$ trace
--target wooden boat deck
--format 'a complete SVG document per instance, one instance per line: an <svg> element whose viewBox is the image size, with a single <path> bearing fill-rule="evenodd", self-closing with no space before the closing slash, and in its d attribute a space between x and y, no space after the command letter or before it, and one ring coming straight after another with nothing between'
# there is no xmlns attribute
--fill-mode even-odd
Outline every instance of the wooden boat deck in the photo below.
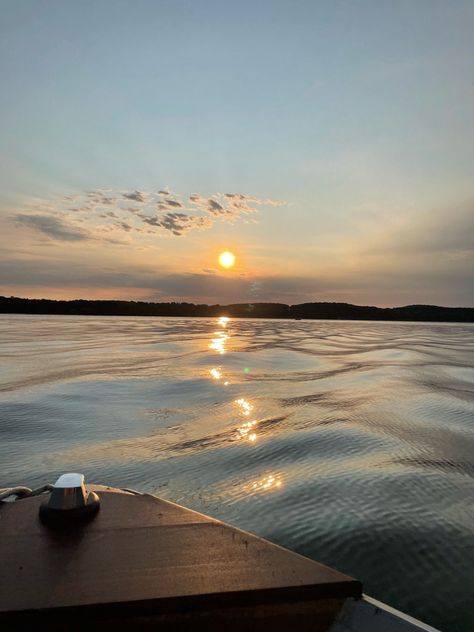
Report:
<svg viewBox="0 0 474 632"><path fill-rule="evenodd" d="M102 507L94 520L82 528L72 532L51 531L40 523L37 510L45 497L36 497L1 505L0 510L0 623L36 623L47 620L49 629L69 629L100 624L100 629L172 629L212 629L299 630L326 630L347 597L359 598L363 590L359 582L334 570L218 521L150 495L139 495L101 486L87 488L98 492Z"/></svg>

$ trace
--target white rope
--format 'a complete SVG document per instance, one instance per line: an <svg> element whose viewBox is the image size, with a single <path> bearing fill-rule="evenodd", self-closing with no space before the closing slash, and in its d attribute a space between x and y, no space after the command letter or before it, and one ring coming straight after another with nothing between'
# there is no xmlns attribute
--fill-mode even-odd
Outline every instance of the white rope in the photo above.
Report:
<svg viewBox="0 0 474 632"><path fill-rule="evenodd" d="M11 497L16 497L15 500L35 496L41 494L45 492L49 492L53 487L50 483L38 488L33 490L27 487L20 486L16 487L0 489L0 502L5 500Z"/></svg>

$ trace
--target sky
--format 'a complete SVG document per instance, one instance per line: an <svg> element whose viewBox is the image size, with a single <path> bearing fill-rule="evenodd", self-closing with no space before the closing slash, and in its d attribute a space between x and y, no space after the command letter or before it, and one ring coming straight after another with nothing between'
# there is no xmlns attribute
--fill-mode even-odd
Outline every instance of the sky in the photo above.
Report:
<svg viewBox="0 0 474 632"><path fill-rule="evenodd" d="M77 298L161 301L175 300L201 303L338 301L384 306L419 304L474 307L474 37L474 3L461 0L325 0L188 0L0 0L0 295L40 298ZM236 254L236 265L227 271L218 266L218 255L226 249Z"/></svg>

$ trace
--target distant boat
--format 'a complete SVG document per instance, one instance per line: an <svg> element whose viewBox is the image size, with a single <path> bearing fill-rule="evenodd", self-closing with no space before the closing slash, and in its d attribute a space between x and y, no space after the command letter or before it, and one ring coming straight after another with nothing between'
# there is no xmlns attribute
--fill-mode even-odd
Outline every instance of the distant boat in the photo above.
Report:
<svg viewBox="0 0 474 632"><path fill-rule="evenodd" d="M328 567L226 524L149 494L97 485L85 487L83 475L66 473L56 483L34 491L23 488L0 490L0 622L4 630L18 629L21 625L58 630L207 630L243 631L252 630L334 632L437 632L432 628L363 594L361 582Z"/></svg>

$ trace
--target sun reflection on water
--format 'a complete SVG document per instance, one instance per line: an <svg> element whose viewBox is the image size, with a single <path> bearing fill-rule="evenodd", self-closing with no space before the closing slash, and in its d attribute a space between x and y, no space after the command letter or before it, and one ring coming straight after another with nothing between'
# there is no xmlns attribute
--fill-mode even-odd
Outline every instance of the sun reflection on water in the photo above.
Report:
<svg viewBox="0 0 474 632"><path fill-rule="evenodd" d="M258 421L254 421L244 422L237 430L239 438L247 439L253 442L257 439L257 435L254 431Z"/></svg>
<svg viewBox="0 0 474 632"><path fill-rule="evenodd" d="M245 439L251 442L255 442L257 439L256 427L258 423L257 420L243 422L237 429L238 438ZM247 401L247 400L243 398L238 399L233 402L238 405L239 409L239 413L241 416L248 417L253 409L255 407Z"/></svg>
<svg viewBox="0 0 474 632"><path fill-rule="evenodd" d="M253 443L257 441L258 436L257 431L258 420L245 420L236 429L237 438ZM220 354L226 353L226 342L230 337L225 331L215 331L208 346L211 350L216 351ZM255 407L247 400L243 396L233 401L238 407L238 414L242 417L248 418ZM217 366L209 369L209 374L213 380L220 381L225 386L229 385L229 380L222 381L224 377L224 373L221 366ZM230 318L223 316L218 318L217 324L226 329L228 323L230 322ZM244 368L245 373L249 372L249 368Z"/></svg>
<svg viewBox="0 0 474 632"><path fill-rule="evenodd" d="M229 337L228 335L222 332L214 332L216 337L211 339L211 341L209 345L209 349L217 351L221 355L227 352L225 346L226 342Z"/></svg>
<svg viewBox="0 0 474 632"><path fill-rule="evenodd" d="M210 368L209 372L211 376L214 380L220 380L222 377L222 372L219 367L215 367L211 369Z"/></svg>
<svg viewBox="0 0 474 632"><path fill-rule="evenodd" d="M209 370L209 373L213 380L219 381L223 379L224 375L221 367L214 367ZM230 381L226 380L223 383L224 386L228 386Z"/></svg>
<svg viewBox="0 0 474 632"><path fill-rule="evenodd" d="M243 398L238 398L240 399L235 400L235 402L240 408L240 413L243 415L248 416L253 409L254 407L248 401Z"/></svg>
<svg viewBox="0 0 474 632"><path fill-rule="evenodd" d="M254 481L246 486L246 489L251 492L255 492L271 490L275 490L281 488L282 484L281 477L277 475L270 474L258 480Z"/></svg>

